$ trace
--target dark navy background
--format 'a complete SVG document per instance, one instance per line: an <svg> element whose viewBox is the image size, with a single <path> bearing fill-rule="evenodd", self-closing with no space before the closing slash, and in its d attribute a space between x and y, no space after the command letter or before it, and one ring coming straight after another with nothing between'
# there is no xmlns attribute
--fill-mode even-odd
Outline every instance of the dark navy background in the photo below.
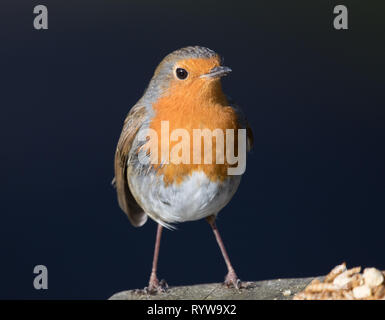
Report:
<svg viewBox="0 0 385 320"><path fill-rule="evenodd" d="M110 185L113 174L114 151L125 115L141 96L156 66L167 53L187 45L204 45L221 53L234 72L223 81L225 91L242 105L254 132L256 146L247 163L247 171L233 201L219 214L218 225L240 279L247 280L312 276L326 273L337 264L346 261L349 266L373 266L385 270L384 244L385 196L384 5L377 1L244 1L211 3L207 1L77 1L2 1L0 7L0 90L1 138L0 231L1 273L0 298L106 298L120 290L144 287L147 283L151 266L156 226L151 220L142 228L134 229L118 206L114 189ZM172 286L222 281L227 270L210 228L204 220L180 225L178 231L164 231L160 252L159 275ZM38 4L47 4L49 12L49 31L33 30L33 7ZM346 4L349 10L349 30L337 31L332 28L335 4ZM33 266L45 264L49 272L49 290L36 291L33 287Z"/></svg>

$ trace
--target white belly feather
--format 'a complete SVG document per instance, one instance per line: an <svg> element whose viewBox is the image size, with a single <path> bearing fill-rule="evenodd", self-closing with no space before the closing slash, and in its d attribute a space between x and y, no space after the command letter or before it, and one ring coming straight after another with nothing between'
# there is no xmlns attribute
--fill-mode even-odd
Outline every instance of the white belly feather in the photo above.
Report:
<svg viewBox="0 0 385 320"><path fill-rule="evenodd" d="M154 173L146 175L131 175L127 177L129 182L130 188L135 198L140 205L149 216L161 224L167 227L173 227L168 224L189 221L198 220L217 213L229 202L237 189L241 180L241 176L229 176L224 182L214 182L209 180L204 172L195 172L179 184L173 184L165 186L162 176L158 176Z"/></svg>

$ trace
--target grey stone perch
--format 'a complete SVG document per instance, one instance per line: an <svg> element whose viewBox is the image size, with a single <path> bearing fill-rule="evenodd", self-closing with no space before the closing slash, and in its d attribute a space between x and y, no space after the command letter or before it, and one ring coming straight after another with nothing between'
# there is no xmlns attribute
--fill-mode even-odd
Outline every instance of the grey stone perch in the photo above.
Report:
<svg viewBox="0 0 385 320"><path fill-rule="evenodd" d="M295 278L293 279L286 279L268 280L253 282L246 282L246 287L239 290L232 288L227 288L221 283L195 285L189 286L169 287L165 293L161 293L154 295L148 295L143 293L139 293L135 290L122 291L113 295L109 300L216 300L226 300L230 299L237 300L291 300L295 294L303 290L314 278Z"/></svg>

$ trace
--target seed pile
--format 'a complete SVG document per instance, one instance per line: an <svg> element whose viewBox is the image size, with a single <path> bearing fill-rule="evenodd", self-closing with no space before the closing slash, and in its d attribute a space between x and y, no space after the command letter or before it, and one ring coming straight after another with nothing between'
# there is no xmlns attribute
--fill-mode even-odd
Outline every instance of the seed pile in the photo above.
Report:
<svg viewBox="0 0 385 320"><path fill-rule="evenodd" d="M293 300L385 300L385 284L384 279L385 275L385 271L381 271L375 268L365 268L362 274L360 272L362 267L357 267L350 269L346 269L346 262L333 268L329 274L325 278L323 282L315 278L305 289L294 296Z"/></svg>

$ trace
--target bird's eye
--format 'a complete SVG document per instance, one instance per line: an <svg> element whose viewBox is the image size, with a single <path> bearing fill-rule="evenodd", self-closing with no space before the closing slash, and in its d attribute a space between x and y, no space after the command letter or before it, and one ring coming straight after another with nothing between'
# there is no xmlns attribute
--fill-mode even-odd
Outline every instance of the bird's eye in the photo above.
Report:
<svg viewBox="0 0 385 320"><path fill-rule="evenodd" d="M181 68L177 68L176 70L176 74L178 78L182 80L187 78L188 74L188 73L185 69Z"/></svg>

